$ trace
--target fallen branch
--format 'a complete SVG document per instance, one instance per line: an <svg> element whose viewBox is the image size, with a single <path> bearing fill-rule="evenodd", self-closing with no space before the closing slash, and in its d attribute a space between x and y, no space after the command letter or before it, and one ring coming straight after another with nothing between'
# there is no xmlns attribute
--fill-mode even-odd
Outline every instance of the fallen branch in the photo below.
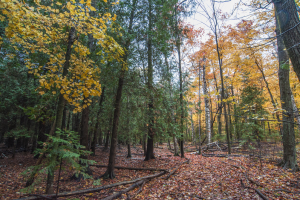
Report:
<svg viewBox="0 0 300 200"><path fill-rule="evenodd" d="M144 181L144 182L140 187L138 191L137 189L137 192L130 197L129 195L126 200L128 200L132 199L140 193L141 193L144 185L148 180Z"/></svg>
<svg viewBox="0 0 300 200"><path fill-rule="evenodd" d="M250 188L249 186L249 189L254 189L259 196L263 199L265 200L269 200L269 198L263 194L260 190L255 188Z"/></svg>
<svg viewBox="0 0 300 200"><path fill-rule="evenodd" d="M156 171L162 171L169 172L169 171L165 169L149 168L144 168L128 167L116 166L113 168L117 169L121 169L136 170L141 170ZM89 165L92 166L99 168L106 168L109 166L105 165Z"/></svg>
<svg viewBox="0 0 300 200"><path fill-rule="evenodd" d="M263 187L261 184L248 177L248 176L247 172L242 172L247 180L256 185L260 187ZM223 161L222 160L223 163L228 164L238 169L242 169L246 170L243 166L239 166L227 163Z"/></svg>
<svg viewBox="0 0 300 200"><path fill-rule="evenodd" d="M74 191L68 192L59 193L58 192L57 197L64 197L68 196L79 195L87 193L92 193L100 191L106 189L122 185L131 184L142 180L149 179L150 179L164 175L166 172L167 171L162 171L162 172L155 174L139 178L133 180L120 182L96 188L91 188L83 190ZM36 197L27 197L18 199L19 200L33 200L42 199L44 198ZM56 197L56 194L53 194L49 195L45 195L45 197L52 198Z"/></svg>
<svg viewBox="0 0 300 200"><path fill-rule="evenodd" d="M283 192L295 194L300 194L300 192L294 192L284 189L278 188L280 189L275 189L274 192Z"/></svg>
<svg viewBox="0 0 300 200"><path fill-rule="evenodd" d="M166 180L172 175L179 169L181 165L189 162L189 159L181 163L171 172L170 173L165 179Z"/></svg>
<svg viewBox="0 0 300 200"><path fill-rule="evenodd" d="M132 190L141 185L146 181L144 180L140 180L142 181L139 181L133 184L129 187L121 191L114 194L103 199L104 200L111 200L115 199L119 197L123 194L130 191L131 190Z"/></svg>
<svg viewBox="0 0 300 200"><path fill-rule="evenodd" d="M226 157L229 155L225 154L202 154L202 156L207 157Z"/></svg>
<svg viewBox="0 0 300 200"><path fill-rule="evenodd" d="M242 187L247 189L251 189L255 190L258 195L264 200L268 200L270 199L266 196L258 189L250 187L246 187L243 183L242 180L240 180L241 182Z"/></svg>

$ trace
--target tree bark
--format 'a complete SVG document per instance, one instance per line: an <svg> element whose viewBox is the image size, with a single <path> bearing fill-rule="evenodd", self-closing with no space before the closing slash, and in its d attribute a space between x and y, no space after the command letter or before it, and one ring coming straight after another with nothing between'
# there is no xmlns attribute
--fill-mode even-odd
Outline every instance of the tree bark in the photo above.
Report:
<svg viewBox="0 0 300 200"><path fill-rule="evenodd" d="M181 41L180 34L178 26L177 11L177 7L175 8L176 26L176 42L178 58L179 73L180 91L180 132L181 130L180 146L181 158L184 158L184 148L183 127L184 115L183 98L183 85L182 74L181 57Z"/></svg>
<svg viewBox="0 0 300 200"><path fill-rule="evenodd" d="M282 118L283 124L282 129L283 151L283 164L284 168L289 168L293 170L297 170L298 169L296 157L295 135L294 130L294 118L292 101L291 97L292 93L290 88L289 77L289 57L284 49L284 45L282 39L285 39L284 35L280 36L279 31L279 25L283 22L277 19L281 19L277 15L279 14L277 8L275 13L276 19L276 31L277 39L278 53L279 69L278 74L279 78L280 96L282 108L283 109ZM280 29L282 33L282 25L280 25ZM286 0L287 4L290 0ZM293 0L294 6L295 4ZM275 6L276 8L276 3Z"/></svg>
<svg viewBox="0 0 300 200"><path fill-rule="evenodd" d="M125 64L122 64L119 79L116 97L114 105L114 115L112 132L111 141L110 152L108 166L104 176L112 179L113 178L115 177L114 168L115 164L116 150L118 133L119 115L120 117L121 102L122 92L125 74ZM130 20L128 30L128 34L132 33L133 22L136 5L137 0L134 0L132 4L132 8L130 16ZM124 48L125 48L125 52L123 56L123 61L126 62L127 60L128 55L128 51L130 44L130 38L129 36L127 40L126 40Z"/></svg>
<svg viewBox="0 0 300 200"><path fill-rule="evenodd" d="M102 104L105 98L105 85L102 90L101 96L99 102L99 107L96 118L96 123L94 132L94 136L92 145L92 149L93 155L96 155L95 152L97 140L99 126L100 122L99 123L100 119L99 120L102 109ZM101 134L100 138L101 144L99 145L102 145L102 134ZM101 128L100 127L100 131L101 133Z"/></svg>
<svg viewBox="0 0 300 200"><path fill-rule="evenodd" d="M199 107L198 116L198 126L199 142L199 155L203 154L202 153L201 144L201 102L200 93L201 77L200 69L201 67L199 62L199 75L198 90Z"/></svg>
<svg viewBox="0 0 300 200"><path fill-rule="evenodd" d="M193 116L192 110L190 110L191 120L191 128L192 134L191 132L192 140L192 144L195 143L196 143L195 138L194 129Z"/></svg>
<svg viewBox="0 0 300 200"><path fill-rule="evenodd" d="M280 34L284 43L284 45L287 50L288 55L292 63L295 72L297 76L299 81L300 81L300 30L300 22L298 13L295 1L293 0L275 0L277 1L273 1L275 9L276 17L278 21L278 29L280 30ZM277 37L279 36L279 32L278 31Z"/></svg>
<svg viewBox="0 0 300 200"><path fill-rule="evenodd" d="M145 160L146 161L150 160L151 159L155 159L154 152L153 142L154 140L154 107L153 102L154 104L153 89L153 74L152 55L152 33L151 35L152 27L152 0L148 0L149 5L148 16L148 32L149 30L147 44L148 50L147 55L148 53L148 89L150 93L149 96L149 100L148 104L149 114L148 132L147 149Z"/></svg>
<svg viewBox="0 0 300 200"><path fill-rule="evenodd" d="M210 114L210 108L208 96L206 80L206 77L205 64L203 64L203 89L205 105L205 115L206 127L206 131L207 135L208 143L211 143L211 131ZM203 59L204 61L206 60L204 59Z"/></svg>
<svg viewBox="0 0 300 200"><path fill-rule="evenodd" d="M69 32L67 49L65 57L65 62L63 66L63 70L62 77L64 77L67 75L69 66L70 66L70 62L72 47L74 43L76 35L76 31L74 27L71 27ZM65 100L63 96L60 92L57 107L56 116L55 129L61 129L62 127L62 121L63 113L65 105ZM48 173L46 187L46 193L49 194L53 193L54 192L53 187L54 174L54 170L55 166L53 166L49 168ZM57 156L53 156L52 159L53 162L56 162L57 158ZM54 152L58 147L56 144L53 148Z"/></svg>
<svg viewBox="0 0 300 200"><path fill-rule="evenodd" d="M224 111L225 127L227 139L228 150L228 154L231 154L231 145L229 132L228 127L228 118L226 110L225 102L222 101L225 100L225 90L223 76L222 60L219 47L218 34L217 30L218 26L218 22L216 14L215 6L215 2L212 2L213 10L213 15L215 24L214 25L214 31L216 46L217 53L218 57L219 67L221 82L222 91L221 92L221 104L223 105Z"/></svg>

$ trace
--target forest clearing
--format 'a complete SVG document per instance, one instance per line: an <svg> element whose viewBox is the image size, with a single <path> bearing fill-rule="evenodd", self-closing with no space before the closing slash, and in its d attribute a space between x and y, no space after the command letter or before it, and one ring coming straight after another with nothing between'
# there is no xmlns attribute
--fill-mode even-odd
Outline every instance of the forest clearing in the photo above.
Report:
<svg viewBox="0 0 300 200"><path fill-rule="evenodd" d="M0 199L218 199L300 199L299 155L300 151L300 0L68 0L0 0Z"/></svg>
<svg viewBox="0 0 300 200"><path fill-rule="evenodd" d="M58 199L113 199L113 195L120 194L116 199L262 199L300 199L300 173L287 171L277 166L278 159L277 156L272 156L272 153L278 154L277 144L275 150L271 147L271 154L260 159L258 155L250 151L248 155L235 152L231 157L214 157L211 155L227 155L222 151L207 151L203 152L203 157L194 151L186 153L186 158L174 157L172 152L168 148L167 144L163 144L155 146L155 154L156 158L149 161L144 161L142 146L138 145L132 148L132 157L127 159L127 147L121 146L117 151L116 166L124 167L124 169L116 169L116 179L101 179L101 185L97 186L93 185L93 180L89 179L78 181L69 179L73 173L61 172ZM0 179L1 183L0 191L3 194L2 199L43 199L42 196L31 196L31 198L24 198L30 196L20 193L20 189L24 187L26 181L20 174L28 166L32 165L35 161L29 153L19 152L14 159L10 158L5 158L0 167L1 171L1 175ZM108 151L102 151L104 147L98 147L95 156L91 158L97 162L97 165L106 165L108 158ZM138 178L154 175L160 174L162 175L147 180L128 191L120 193L139 181ZM86 189L97 188L125 181L130 181L135 180L133 182L96 191L83 191ZM105 168L91 167L94 178L105 172ZM38 194L42 195L46 185L44 181L32 194ZM60 193L76 191L80 194L74 194L71 196L59 197ZM195 146L188 145L187 151L195 150ZM254 190L256 189L264 196L261 196ZM160 168L167 171L161 174ZM58 180L58 172L56 172L55 179ZM130 170L125 167L139 168ZM157 171L150 171L145 169L154 169ZM206 158L205 154L211 156ZM212 150L217 148L209 148Z"/></svg>

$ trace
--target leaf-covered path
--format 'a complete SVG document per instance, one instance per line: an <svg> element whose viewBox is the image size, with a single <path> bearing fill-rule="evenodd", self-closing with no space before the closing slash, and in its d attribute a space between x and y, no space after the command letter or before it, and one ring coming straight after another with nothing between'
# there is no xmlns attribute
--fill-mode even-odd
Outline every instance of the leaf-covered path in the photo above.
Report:
<svg viewBox="0 0 300 200"><path fill-rule="evenodd" d="M205 157L192 153L186 153L186 158L174 157L164 144L159 148L155 148L156 156L156 160L143 161L143 155L140 146L132 149L133 154L133 158L126 158L126 148L124 147L118 150L116 165L119 166L149 168L159 168L171 171L188 159L190 161L181 165L176 172L167 179L168 174L152 179L144 184L122 195L120 199L127 199L128 196L134 199L242 199L260 199L259 195L254 189L258 190L269 199L300 199L300 172L293 173L285 171L266 160L257 160L246 157L233 157L229 158L209 157ZM20 193L20 189L24 187L26 181L23 178L20 173L35 162L31 154L22 153L18 153L13 161L10 155L6 158L0 160L0 189L1 199L13 199L27 196ZM68 179L73 173L68 169L63 174L61 178L63 180L60 184L60 192L80 190L99 187L94 185L92 180L82 180L81 182L71 181ZM101 180L101 186L108 185L114 183L136 179L140 177L147 176L158 172L152 171L117 169L116 174L117 178L112 180ZM102 199L124 189L129 187L131 184L111 188L94 193L88 193L59 199L77 198L82 199ZM107 164L108 152L102 152L99 147L97 151L97 156L91 158L96 160L98 164ZM93 176L96 177L104 173L106 169L104 168L91 167L94 173ZM45 186L42 182L37 188L34 194L42 194Z"/></svg>

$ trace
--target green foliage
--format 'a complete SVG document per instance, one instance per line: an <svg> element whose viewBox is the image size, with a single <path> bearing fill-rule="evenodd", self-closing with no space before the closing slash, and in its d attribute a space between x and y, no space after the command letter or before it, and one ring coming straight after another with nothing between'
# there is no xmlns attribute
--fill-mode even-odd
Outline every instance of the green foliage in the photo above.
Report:
<svg viewBox="0 0 300 200"><path fill-rule="evenodd" d="M26 127L20 126L22 127L18 127L11 130L4 135L11 137L15 137L15 139L17 139L21 137L26 137L28 138L32 136L33 131L29 130L29 132Z"/></svg>
<svg viewBox="0 0 300 200"><path fill-rule="evenodd" d="M43 149L37 149L34 154L46 155L45 161L41 164L36 166L32 166L22 173L26 177L33 171L38 171L37 178L36 178L34 183L29 187L22 190L22 192L32 192L35 186L36 186L41 182L42 178L38 174L45 174L52 173L58 168L61 161L66 165L67 163L68 168L74 171L76 175L82 174L84 178L93 178L84 172L89 164L93 164L96 162L91 160L81 158L84 155L89 155L91 152L85 150L84 151L85 147L79 144L79 137L77 133L73 131L67 131L58 130L56 132L56 136L47 135L50 141L42 143ZM57 156L56 160L50 159ZM54 148L57 144L58 148Z"/></svg>
<svg viewBox="0 0 300 200"><path fill-rule="evenodd" d="M264 133L263 124L259 119L262 119L266 117L268 113L263 109L263 105L266 100L265 99L262 95L262 91L258 88L254 86L247 86L242 90L241 101L238 108L239 112L239 115L245 116L245 120L241 120L242 124L237 125L239 130L240 130L241 135L242 143L249 142L259 141L263 139L265 137Z"/></svg>

